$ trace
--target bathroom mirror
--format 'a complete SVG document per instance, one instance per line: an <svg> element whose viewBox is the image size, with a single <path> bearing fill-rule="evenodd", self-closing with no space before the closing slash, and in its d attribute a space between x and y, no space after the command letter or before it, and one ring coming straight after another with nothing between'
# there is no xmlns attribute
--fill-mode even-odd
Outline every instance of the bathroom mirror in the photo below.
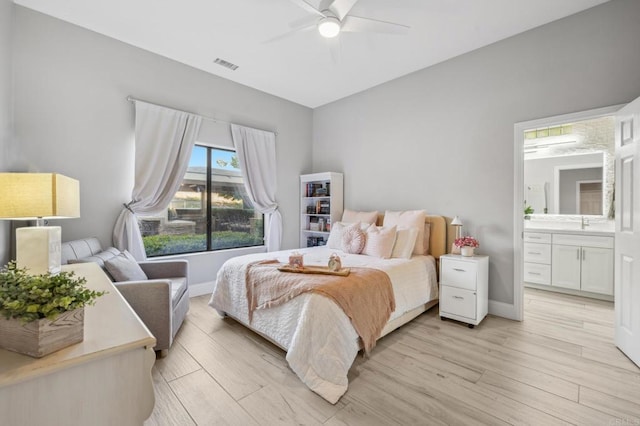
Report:
<svg viewBox="0 0 640 426"><path fill-rule="evenodd" d="M612 217L612 212L614 184L614 117L602 117L595 119L574 123L570 123L544 129L535 129L525 132L524 183L525 204L522 209L525 215L535 214L564 215L592 215L604 217Z"/></svg>
<svg viewBox="0 0 640 426"><path fill-rule="evenodd" d="M606 215L605 208L606 203L604 190L606 180L604 151L586 154L564 155L525 160L525 196L527 203L532 209L534 214L597 215Z"/></svg>

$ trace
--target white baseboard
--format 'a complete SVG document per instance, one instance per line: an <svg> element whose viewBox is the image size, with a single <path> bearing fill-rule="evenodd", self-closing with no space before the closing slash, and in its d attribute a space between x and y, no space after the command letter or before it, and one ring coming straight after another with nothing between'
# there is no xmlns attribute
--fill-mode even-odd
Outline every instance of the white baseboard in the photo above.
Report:
<svg viewBox="0 0 640 426"><path fill-rule="evenodd" d="M518 314L517 316L515 305L497 301L489 300L488 303L488 310L490 314L514 320L518 320Z"/></svg>
<svg viewBox="0 0 640 426"><path fill-rule="evenodd" d="M193 284L189 284L189 297L194 297L212 293L214 287L215 281L210 281L201 283Z"/></svg>

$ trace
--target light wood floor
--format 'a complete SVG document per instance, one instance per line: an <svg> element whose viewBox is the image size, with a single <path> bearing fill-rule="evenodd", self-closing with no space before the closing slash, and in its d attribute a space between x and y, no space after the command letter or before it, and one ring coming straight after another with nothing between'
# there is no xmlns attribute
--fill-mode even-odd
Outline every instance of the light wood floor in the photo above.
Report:
<svg viewBox="0 0 640 426"><path fill-rule="evenodd" d="M336 405L331 405L305 387L287 366L284 352L230 319L221 319L207 306L208 296L194 298L187 318L168 356L157 361L153 370L156 395L155 411L145 425L366 425L513 424L640 425L640 370L613 346L613 303L527 289L525 293L525 321L517 322L490 316L474 329L452 321L440 321L436 307L379 341L370 358L358 357L349 374L349 390Z"/></svg>

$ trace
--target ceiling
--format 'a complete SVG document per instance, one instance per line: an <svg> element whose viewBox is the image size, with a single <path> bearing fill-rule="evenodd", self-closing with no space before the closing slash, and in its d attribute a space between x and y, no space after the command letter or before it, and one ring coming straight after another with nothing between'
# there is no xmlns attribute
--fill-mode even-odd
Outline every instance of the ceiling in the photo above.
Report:
<svg viewBox="0 0 640 426"><path fill-rule="evenodd" d="M271 42L264 42L291 30L289 23L313 16L289 0L13 0L18 4L225 78L312 108L320 106L533 28L608 1L598 0L359 0L349 14L411 26L408 35L396 35L365 33L341 33L335 41L338 45L332 52L327 41L313 29ZM216 57L240 66L233 71L214 63ZM306 0L310 4L317 7L321 0Z"/></svg>

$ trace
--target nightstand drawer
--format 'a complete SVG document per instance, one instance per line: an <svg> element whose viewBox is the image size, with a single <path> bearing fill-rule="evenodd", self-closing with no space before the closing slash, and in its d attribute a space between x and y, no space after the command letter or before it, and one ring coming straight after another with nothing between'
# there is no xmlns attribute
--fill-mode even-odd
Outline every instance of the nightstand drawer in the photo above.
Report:
<svg viewBox="0 0 640 426"><path fill-rule="evenodd" d="M549 285L551 284L551 265L538 264L532 263L524 263L524 271L523 278L525 282Z"/></svg>
<svg viewBox="0 0 640 426"><path fill-rule="evenodd" d="M551 264L551 245L549 244L530 243L524 242L524 261L528 262L546 264Z"/></svg>
<svg viewBox="0 0 640 426"><path fill-rule="evenodd" d="M476 299L477 295L474 291L446 286L441 286L440 309L442 312L460 316L474 320L476 319Z"/></svg>
<svg viewBox="0 0 640 426"><path fill-rule="evenodd" d="M453 286L470 290L476 290L477 266L476 262L470 262L450 259L446 259L441 265L441 283L444 285Z"/></svg>

